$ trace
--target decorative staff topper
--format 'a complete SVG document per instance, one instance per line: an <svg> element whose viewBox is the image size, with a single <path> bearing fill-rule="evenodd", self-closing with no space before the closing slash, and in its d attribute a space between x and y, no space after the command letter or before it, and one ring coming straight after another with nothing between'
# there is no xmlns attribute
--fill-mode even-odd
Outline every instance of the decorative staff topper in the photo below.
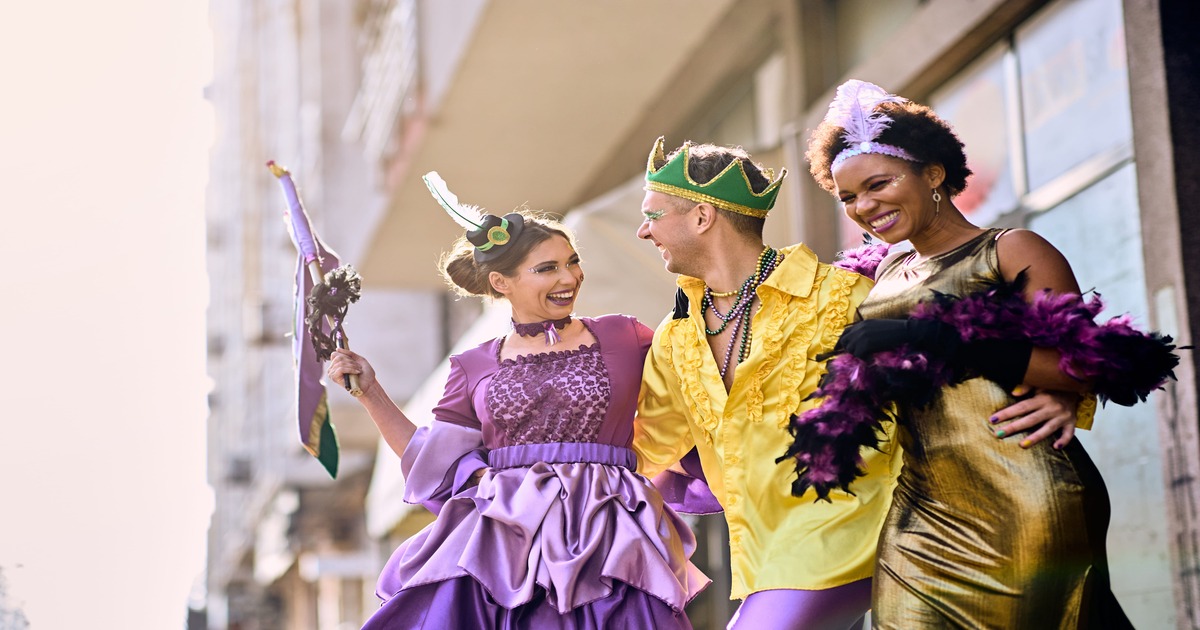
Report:
<svg viewBox="0 0 1200 630"><path fill-rule="evenodd" d="M326 247L316 235L287 169L271 161L266 165L278 179L286 197L289 232L299 253L295 289L295 323L293 350L295 364L298 425L302 445L322 464L332 477L336 478L338 461L338 445L336 433L330 419L325 388L322 382L322 362L328 359L335 347L349 348L343 325L349 304L359 300L362 279L350 265L339 266L337 255ZM356 375L347 375L343 385L354 396L362 395ZM324 266L336 267L327 273Z"/></svg>

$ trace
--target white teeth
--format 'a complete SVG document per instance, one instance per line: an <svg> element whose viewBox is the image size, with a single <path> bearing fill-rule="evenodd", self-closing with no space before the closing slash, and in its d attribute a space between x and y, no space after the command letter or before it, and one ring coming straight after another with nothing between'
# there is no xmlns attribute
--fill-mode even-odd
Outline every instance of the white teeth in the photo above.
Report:
<svg viewBox="0 0 1200 630"><path fill-rule="evenodd" d="M564 300L571 299L574 295L574 291L570 292L552 294L548 294L548 297L558 300Z"/></svg>
<svg viewBox="0 0 1200 630"><path fill-rule="evenodd" d="M881 226L886 224L894 219L898 215L898 211L894 211L889 213L878 219L871 221L869 224L873 227L877 228Z"/></svg>

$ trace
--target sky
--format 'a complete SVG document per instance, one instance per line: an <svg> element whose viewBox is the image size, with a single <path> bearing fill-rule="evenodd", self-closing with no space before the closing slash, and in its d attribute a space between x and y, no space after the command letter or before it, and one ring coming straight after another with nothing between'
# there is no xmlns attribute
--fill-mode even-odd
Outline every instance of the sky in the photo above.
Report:
<svg viewBox="0 0 1200 630"><path fill-rule="evenodd" d="M204 570L205 534L213 503L204 476L206 397L204 317L208 291L204 269L204 191L213 120L202 90L211 77L211 37L205 0L67 0L59 2L5 2L0 8L0 251L13 268L0 276L0 324L5 358L0 363L0 392L6 412L0 425L0 569L8 584L8 607L22 609L33 630L102 627L157 630L183 627L190 593Z"/></svg>

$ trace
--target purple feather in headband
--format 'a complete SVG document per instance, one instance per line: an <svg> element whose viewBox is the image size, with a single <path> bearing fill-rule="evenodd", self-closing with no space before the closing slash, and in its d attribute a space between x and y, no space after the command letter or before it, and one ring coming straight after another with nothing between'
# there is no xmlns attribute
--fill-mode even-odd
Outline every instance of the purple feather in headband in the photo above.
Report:
<svg viewBox="0 0 1200 630"><path fill-rule="evenodd" d="M889 93L875 84L855 79L851 79L839 86L823 120L844 129L842 136L848 147L837 155L832 162L833 168L849 157L866 153L879 153L916 162L914 157L901 147L875 142L880 134L890 126L892 119L882 112L875 111L879 105L885 103L906 103L906 99Z"/></svg>
<svg viewBox="0 0 1200 630"><path fill-rule="evenodd" d="M835 98L830 104L825 120L833 122L844 129L843 139L850 145L874 141L891 123L892 119L881 112L874 111L879 104L888 102L903 103L905 99L888 93L877 85L860 80L852 79L838 87Z"/></svg>

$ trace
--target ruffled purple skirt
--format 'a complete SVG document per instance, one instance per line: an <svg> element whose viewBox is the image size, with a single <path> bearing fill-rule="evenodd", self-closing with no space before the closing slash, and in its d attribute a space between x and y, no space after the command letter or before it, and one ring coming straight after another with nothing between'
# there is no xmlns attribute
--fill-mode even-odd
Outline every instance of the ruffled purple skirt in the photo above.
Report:
<svg viewBox="0 0 1200 630"><path fill-rule="evenodd" d="M432 524L401 545L393 554L380 577L376 593L385 601L364 629L439 628L690 628L683 607L710 582L689 560L696 542L688 526L667 506L649 481L632 471L637 459L629 449L594 443L558 443L504 447L488 453L490 468L478 485L449 499Z"/></svg>

